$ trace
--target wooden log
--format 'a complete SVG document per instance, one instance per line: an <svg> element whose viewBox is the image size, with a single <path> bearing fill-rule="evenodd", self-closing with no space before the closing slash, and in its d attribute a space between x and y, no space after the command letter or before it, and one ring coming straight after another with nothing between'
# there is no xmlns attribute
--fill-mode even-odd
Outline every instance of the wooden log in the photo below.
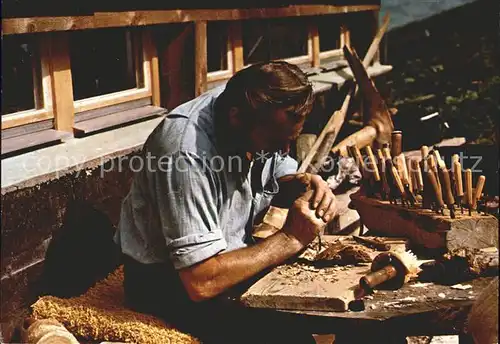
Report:
<svg viewBox="0 0 500 344"><path fill-rule="evenodd" d="M359 213L362 223L370 230L383 235L403 237L407 237L416 246L432 249L444 249L451 250L462 247L475 248L498 247L498 219L491 215L480 215L475 212L472 216L457 213L455 219L451 219L448 214L443 215L437 214L431 210L419 208L406 208L383 201L367 197L358 193L351 195L351 203Z"/></svg>

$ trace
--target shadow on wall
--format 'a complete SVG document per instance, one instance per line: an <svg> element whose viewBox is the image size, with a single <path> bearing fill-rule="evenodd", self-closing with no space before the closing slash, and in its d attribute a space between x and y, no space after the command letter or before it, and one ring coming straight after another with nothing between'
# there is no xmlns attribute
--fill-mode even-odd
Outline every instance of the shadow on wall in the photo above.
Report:
<svg viewBox="0 0 500 344"><path fill-rule="evenodd" d="M55 233L46 253L44 267L39 286L39 295L51 295L59 297L70 297L80 295L99 280L105 277L120 264L120 256L119 249L113 240L115 229L107 216L84 201L73 201L68 205L63 224L59 231Z"/></svg>

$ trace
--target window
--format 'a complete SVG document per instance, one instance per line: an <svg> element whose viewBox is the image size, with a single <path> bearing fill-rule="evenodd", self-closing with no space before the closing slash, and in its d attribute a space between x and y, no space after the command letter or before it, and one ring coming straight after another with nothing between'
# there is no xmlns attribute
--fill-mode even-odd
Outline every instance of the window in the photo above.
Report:
<svg viewBox="0 0 500 344"><path fill-rule="evenodd" d="M341 24L338 15L326 15L317 17L317 24L320 43L320 57L325 58L333 56L342 54L341 48L340 37L340 28Z"/></svg>
<svg viewBox="0 0 500 344"><path fill-rule="evenodd" d="M271 59L285 59L290 62L297 63L303 62L309 60L310 56L308 38L308 28L306 20L300 18L285 18L266 20L249 20L243 22L243 42L244 64L247 65Z"/></svg>
<svg viewBox="0 0 500 344"><path fill-rule="evenodd" d="M9 54L5 54L2 59L2 73L3 83L2 91L3 95L2 104L2 116L8 114L38 108L42 103L38 92L41 88L40 79L40 64L37 56L37 48L31 37L21 36L7 36L3 38L3 47L4 51L9 51Z"/></svg>
<svg viewBox="0 0 500 344"><path fill-rule="evenodd" d="M131 31L111 30L98 30L96 31L82 31L73 33L70 42L70 53L74 98L78 100L125 90L143 87L143 77L140 68L136 68L142 63L140 41L132 39Z"/></svg>
<svg viewBox="0 0 500 344"><path fill-rule="evenodd" d="M150 61L148 47L151 43L149 37L145 43L145 35L141 30L118 29L100 29L75 32L71 33L69 52L71 67L75 113L81 112L118 104L129 101L151 97L151 80Z"/></svg>
<svg viewBox="0 0 500 344"><path fill-rule="evenodd" d="M230 70L229 65L228 52L231 51L229 42L228 27L228 23L224 21L213 21L207 23L207 53L208 73L212 72Z"/></svg>
<svg viewBox="0 0 500 344"><path fill-rule="evenodd" d="M2 108L1 112L2 124L2 129L8 128L22 124L52 118L50 94L51 93L50 84L50 79L47 56L45 49L41 49L43 46L35 35L8 35L2 37L2 46L3 52L9 51L9 54L2 53Z"/></svg>

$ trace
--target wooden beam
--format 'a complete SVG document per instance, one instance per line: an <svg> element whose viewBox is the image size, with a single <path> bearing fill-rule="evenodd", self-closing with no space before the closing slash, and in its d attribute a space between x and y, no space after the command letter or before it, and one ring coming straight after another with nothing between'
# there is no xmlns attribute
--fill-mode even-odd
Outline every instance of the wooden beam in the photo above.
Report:
<svg viewBox="0 0 500 344"><path fill-rule="evenodd" d="M237 20L271 18L306 16L378 10L380 5L348 5L344 6L326 5L297 5L275 8L229 9L210 9L164 10L118 12L97 12L89 16L34 17L26 18L16 18L2 19L2 34L18 34L39 32L60 31L116 27L140 26L184 22L218 20Z"/></svg>
<svg viewBox="0 0 500 344"><path fill-rule="evenodd" d="M320 41L318 29L317 25L313 24L312 23L309 27L309 36L311 43L312 57L312 61L311 66L314 67L319 67L320 65Z"/></svg>
<svg viewBox="0 0 500 344"><path fill-rule="evenodd" d="M242 35L241 22L237 21L230 23L230 30L229 32L232 50L232 59L233 73L237 72L242 69L243 69L244 65L243 48L242 39Z"/></svg>
<svg viewBox="0 0 500 344"><path fill-rule="evenodd" d="M51 66L53 106L55 129L60 131L73 132L74 116L73 87L72 80L70 59L69 50L68 34L64 32L62 33L56 33L52 34L52 38L50 46L51 50Z"/></svg>
<svg viewBox="0 0 500 344"><path fill-rule="evenodd" d="M199 21L195 23L195 88L195 96L198 96L206 91L207 87L207 21Z"/></svg>
<svg viewBox="0 0 500 344"><path fill-rule="evenodd" d="M53 117L51 113L44 109L40 109L36 110L30 110L18 112L13 114L3 115L1 119L1 128L2 130L18 126L37 122L49 119Z"/></svg>

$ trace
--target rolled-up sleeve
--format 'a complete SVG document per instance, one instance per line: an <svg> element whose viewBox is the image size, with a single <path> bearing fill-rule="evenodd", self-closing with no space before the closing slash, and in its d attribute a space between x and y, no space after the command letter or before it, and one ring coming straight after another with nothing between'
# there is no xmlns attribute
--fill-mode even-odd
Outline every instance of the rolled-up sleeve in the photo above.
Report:
<svg viewBox="0 0 500 344"><path fill-rule="evenodd" d="M211 257L226 249L227 244L220 228L217 205L217 188L214 174L205 161L194 153L186 152L180 152L170 156L161 163L161 173L155 173L156 195L162 228L165 239L169 258L176 269L181 269L195 264Z"/></svg>
<svg viewBox="0 0 500 344"><path fill-rule="evenodd" d="M297 161L289 156L282 157L278 155L276 165L274 172L274 176L277 180L278 179L286 175L292 174L296 174L297 173L298 165Z"/></svg>

